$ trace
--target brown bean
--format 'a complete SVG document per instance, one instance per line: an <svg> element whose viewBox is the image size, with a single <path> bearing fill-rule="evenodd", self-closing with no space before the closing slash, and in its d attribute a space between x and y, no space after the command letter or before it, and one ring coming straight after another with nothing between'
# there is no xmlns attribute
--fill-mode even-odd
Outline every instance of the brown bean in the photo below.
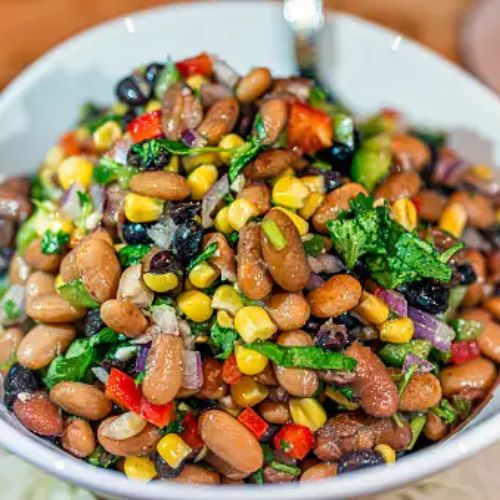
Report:
<svg viewBox="0 0 500 500"><path fill-rule="evenodd" d="M0 371L3 366L8 366L15 358L16 352L20 343L23 338L23 332L20 328L16 327L12 327L0 332Z"/></svg>
<svg viewBox="0 0 500 500"><path fill-rule="evenodd" d="M493 385L496 377L496 369L494 363L485 358L477 358L464 363L446 367L441 370L440 377L441 385L444 397L448 397L465 392L469 390L477 390L484 393Z"/></svg>
<svg viewBox="0 0 500 500"><path fill-rule="evenodd" d="M57 293L49 294L37 297L31 300L26 303L26 314L36 321L47 323L66 323L73 322L84 317L86 310L83 308L73 306Z"/></svg>
<svg viewBox="0 0 500 500"><path fill-rule="evenodd" d="M261 143L265 145L270 145L276 142L286 125L288 117L288 108L286 102L282 99L270 99L263 102L260 107L260 112L264 126L266 137Z"/></svg>
<svg viewBox="0 0 500 500"><path fill-rule="evenodd" d="M145 456L154 452L158 442L162 437L157 428L151 424L148 423L142 431L135 436L122 440L118 440L107 437L105 434L107 427L119 416L112 416L101 422L98 428L97 435L98 442L107 452L120 457L135 456Z"/></svg>
<svg viewBox="0 0 500 500"><path fill-rule="evenodd" d="M43 253L41 247L41 239L39 238L31 242L26 249L23 257L27 264L35 269L48 272L52 272L57 270L61 261L61 255L48 255Z"/></svg>
<svg viewBox="0 0 500 500"><path fill-rule="evenodd" d="M488 299L484 302L483 302L482 306L485 309L490 313L491 313L496 320L500 321L500 296L496 296Z"/></svg>
<svg viewBox="0 0 500 500"><path fill-rule="evenodd" d="M349 201L360 194L369 195L362 185L357 183L348 183L332 191L326 195L324 203L315 213L312 219L314 227L317 231L323 234L327 234L326 222L330 220L336 219L340 212L344 211L349 209Z"/></svg>
<svg viewBox="0 0 500 500"><path fill-rule="evenodd" d="M332 477L337 475L338 464L326 462L327 463L319 463L309 468L303 472L300 478L300 482L315 481Z"/></svg>
<svg viewBox="0 0 500 500"><path fill-rule="evenodd" d="M28 430L42 436L59 436L63 431L63 419L59 410L49 399L46 393L40 391L15 400L13 406L13 411L18 419Z"/></svg>
<svg viewBox="0 0 500 500"><path fill-rule="evenodd" d="M259 443L251 432L232 416L220 410L208 410L199 417L199 431L202 438L208 448L231 466L244 473L251 474L263 466L263 453Z"/></svg>
<svg viewBox="0 0 500 500"><path fill-rule="evenodd" d="M245 177L255 180L263 180L272 178L277 176L284 172L288 168L298 169L302 164L301 160L296 154L291 151L278 149L274 149L262 152L257 156L255 160L245 167L244 172Z"/></svg>
<svg viewBox="0 0 500 500"><path fill-rule="evenodd" d="M267 421L273 424L283 424L289 421L291 417L288 406L287 404L279 402L267 401L263 401L258 407L258 411L263 418Z"/></svg>
<svg viewBox="0 0 500 500"><path fill-rule="evenodd" d="M480 252L474 249L467 249L460 253L462 254L466 262L467 261L470 263L477 277L476 281L467 287L467 291L462 303L463 306L474 306L481 302L484 297L484 286L487 274L486 264L486 260Z"/></svg>
<svg viewBox="0 0 500 500"><path fill-rule="evenodd" d="M438 404L442 396L442 392L439 379L431 373L415 373L410 379L404 391L400 396L399 411L408 411L415 412L424 411Z"/></svg>
<svg viewBox="0 0 500 500"><path fill-rule="evenodd" d="M390 202L395 201L401 198L413 198L419 192L422 182L420 176L416 173L412 171L402 172L389 176L375 192L374 197L376 198L383 198Z"/></svg>
<svg viewBox="0 0 500 500"><path fill-rule="evenodd" d="M173 172L163 171L158 171L142 172L133 176L130 182L130 189L139 194L168 201L182 201L190 195L190 188L185 178L178 174Z"/></svg>
<svg viewBox="0 0 500 500"><path fill-rule="evenodd" d="M26 282L25 289L25 298L27 302L37 297L53 293L55 292L54 283L55 279L53 275L42 271L36 271L31 274Z"/></svg>
<svg viewBox="0 0 500 500"><path fill-rule="evenodd" d="M115 297L121 272L121 267L113 247L109 245L104 241L98 238L92 238L92 239L84 241L76 248L76 258L77 266L81 274L84 286L89 293L97 302L102 303Z"/></svg>
<svg viewBox="0 0 500 500"><path fill-rule="evenodd" d="M273 386L278 386L279 384L274 373L274 371L271 364L268 363L264 369L259 374L255 375L254 379L258 382L264 385Z"/></svg>
<svg viewBox="0 0 500 500"><path fill-rule="evenodd" d="M192 464L185 464L180 474L173 478L168 480L168 482L183 484L192 484L211 485L220 484L220 476L216 472L210 471L200 465Z"/></svg>
<svg viewBox="0 0 500 500"><path fill-rule="evenodd" d="M264 67L259 67L253 69L242 78L240 80L236 88L236 97L242 102L250 102L254 101L266 91L272 85L272 76L269 70Z"/></svg>
<svg viewBox="0 0 500 500"><path fill-rule="evenodd" d="M491 321L492 317L490 313L483 309L479 308L466 308L460 311L460 318L465 319L480 321L480 322Z"/></svg>
<svg viewBox="0 0 500 500"><path fill-rule="evenodd" d="M222 280L236 281L236 261L233 249L231 247L222 233L215 232L205 235L203 242L203 250L212 243L217 243L217 249L214 255L207 260L214 267L220 271Z"/></svg>
<svg viewBox="0 0 500 500"><path fill-rule="evenodd" d="M78 458L84 458L93 453L96 447L96 441L93 430L87 421L77 418L68 421L65 427L63 436L61 438L61 444L64 449Z"/></svg>
<svg viewBox="0 0 500 500"><path fill-rule="evenodd" d="M341 274L333 276L316 289L310 292L307 298L309 303L312 315L322 318L335 317L340 315L356 307L361 299L362 289L361 285L358 280L347 274Z"/></svg>
<svg viewBox="0 0 500 500"><path fill-rule="evenodd" d="M28 196L23 193L16 192L11 190L8 184L4 183L0 188L0 217L15 222L24 221L30 214L32 210L32 206Z"/></svg>
<svg viewBox="0 0 500 500"><path fill-rule="evenodd" d="M57 405L68 413L91 420L101 420L108 415L111 410L112 404L103 391L92 385L79 382L60 382L53 387L50 392L50 399Z"/></svg>
<svg viewBox="0 0 500 500"><path fill-rule="evenodd" d="M233 467L223 460L219 456L215 454L210 451L208 451L204 460L208 465L210 465L213 469L224 477L229 478L233 480L240 480L246 477L247 473L238 470Z"/></svg>
<svg viewBox="0 0 500 500"><path fill-rule="evenodd" d="M32 271L30 266L26 262L23 258L16 253L11 259L9 266L8 279L10 284L17 284L24 285L26 282Z"/></svg>
<svg viewBox="0 0 500 500"><path fill-rule="evenodd" d="M426 423L423 430L425 437L432 441L440 441L445 435L447 430L447 426L441 418L431 411L427 413L427 418Z"/></svg>
<svg viewBox="0 0 500 500"><path fill-rule="evenodd" d="M243 189L238 194L237 198L244 199L252 203L255 207L257 211L257 215L263 215L269 211L271 207L271 196L270 191L266 184L262 181L256 181L250 184L248 182Z"/></svg>
<svg viewBox="0 0 500 500"><path fill-rule="evenodd" d="M240 231L237 249L237 274L238 286L247 297L253 300L260 300L267 296L272 291L273 285L273 281L267 269L262 256L261 241L261 230L259 225L255 223L248 224Z"/></svg>
<svg viewBox="0 0 500 500"><path fill-rule="evenodd" d="M412 136L405 134L399 134L392 137L391 148L395 162L405 170L409 170L413 168L418 171L420 171L431 162L431 150L424 142Z"/></svg>
<svg viewBox="0 0 500 500"><path fill-rule="evenodd" d="M310 309L308 303L301 293L279 292L272 295L266 302L267 309L270 315L280 330L286 331L300 329L306 323L310 316Z"/></svg>
<svg viewBox="0 0 500 500"><path fill-rule="evenodd" d="M428 189L429 190L423 190L418 193L415 199L417 203L419 216L422 219L429 222L438 222L442 214L447 199L436 191Z"/></svg>
<svg viewBox="0 0 500 500"><path fill-rule="evenodd" d="M105 302L101 305L100 310L102 321L110 328L131 338L137 337L143 333L148 326L148 321L137 306L129 302L112 299Z"/></svg>
<svg viewBox="0 0 500 500"><path fill-rule="evenodd" d="M371 351L371 349L356 342L348 347L345 351L345 355L352 357L358 362L355 371L356 377L352 385L355 394L360 400L360 406L366 413L375 417L390 417L395 414L398 408L399 400L397 388L394 382L379 357Z"/></svg>
<svg viewBox="0 0 500 500"><path fill-rule="evenodd" d="M110 234L107 229L103 228L99 228L94 231L82 239L81 242L86 242L92 239L97 239L101 240L111 246L114 244L112 236Z"/></svg>
<svg viewBox="0 0 500 500"><path fill-rule="evenodd" d="M289 77L287 78L279 78L275 80L272 90L272 94L283 94L292 98L291 102L295 102L298 99L303 102L308 100L314 84L313 80L303 77Z"/></svg>
<svg viewBox="0 0 500 500"><path fill-rule="evenodd" d="M80 272L77 265L76 258L76 251L72 250L63 257L60 266L60 273L63 280L66 283L80 278Z"/></svg>
<svg viewBox="0 0 500 500"><path fill-rule="evenodd" d="M450 203L458 203L462 205L467 212L468 220L468 224L480 229L486 229L495 224L496 217L492 202L486 197L478 193L471 193L467 191L457 191L449 199Z"/></svg>
<svg viewBox="0 0 500 500"><path fill-rule="evenodd" d="M243 485L245 484L243 480L241 479L230 479L224 476L222 476L221 479L221 484L228 485L233 485L231 486L239 485Z"/></svg>
<svg viewBox="0 0 500 500"><path fill-rule="evenodd" d="M483 326L484 328L478 340L479 347L482 353L489 358L498 363L500 363L500 325L492 321L483 321Z"/></svg>
<svg viewBox="0 0 500 500"><path fill-rule="evenodd" d="M183 372L182 363L182 353L184 345L181 337L173 335L161 334L155 337L148 355L146 365L146 374L143 381L142 387L144 395L151 403L161 405L165 404L173 400L182 385Z"/></svg>
<svg viewBox="0 0 500 500"><path fill-rule="evenodd" d="M127 301L135 305L140 308L147 308L152 304L154 297L154 293L145 284L142 278L141 264L128 267L124 270L120 278L117 293L117 299L123 301Z"/></svg>
<svg viewBox="0 0 500 500"><path fill-rule="evenodd" d="M49 365L56 356L65 352L75 337L75 328L70 324L49 325L39 324L30 330L22 340L17 350L17 357L20 364L25 367L34 370L40 369Z"/></svg>
<svg viewBox="0 0 500 500"><path fill-rule="evenodd" d="M239 105L237 100L232 97L227 97L216 102L208 111L198 129L199 134L206 139L209 145L216 145L221 140L223 136L231 132L235 125L239 114Z"/></svg>
<svg viewBox="0 0 500 500"><path fill-rule="evenodd" d="M204 377L203 386L197 394L197 397L201 399L218 399L225 396L227 394L228 390L227 384L223 381L222 374L222 363L213 358L204 358L202 361L203 379Z"/></svg>
<svg viewBox="0 0 500 500"><path fill-rule="evenodd" d="M280 250L276 249L263 231L261 231L261 242L263 258L267 265L270 273L278 285L286 291L295 292L301 291L308 283L310 275L310 269L300 237L297 228L288 216L280 210L272 209L265 216L264 221L270 221L274 222L280 231L287 243L286 247Z"/></svg>
<svg viewBox="0 0 500 500"><path fill-rule="evenodd" d="M287 368L274 365L274 372L281 386L289 393L294 396L301 397L310 397L317 391L319 380L316 371L310 369L300 368ZM308 346L312 345L312 338L305 332L301 330L282 333L275 342L279 345L288 346Z"/></svg>

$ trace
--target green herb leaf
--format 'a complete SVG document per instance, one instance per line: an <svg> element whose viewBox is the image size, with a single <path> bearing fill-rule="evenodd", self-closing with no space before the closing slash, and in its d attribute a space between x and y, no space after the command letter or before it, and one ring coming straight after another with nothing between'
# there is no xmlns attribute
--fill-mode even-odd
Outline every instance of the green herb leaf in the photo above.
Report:
<svg viewBox="0 0 500 500"><path fill-rule="evenodd" d="M175 434L179 434L183 432L184 431L184 427L182 422L183 418L183 414L182 417L177 419L166 426L160 429L161 434L165 435L166 434L174 433Z"/></svg>
<svg viewBox="0 0 500 500"><path fill-rule="evenodd" d="M442 419L446 424L452 424L456 422L457 418L457 413L455 409L447 399L442 399L439 405L431 408L430 410L436 415Z"/></svg>
<svg viewBox="0 0 500 500"><path fill-rule="evenodd" d="M202 262L207 260L212 257L216 253L218 245L217 241L208 245L204 251L199 254L191 261L187 267L187 271L189 272L196 266Z"/></svg>
<svg viewBox="0 0 500 500"><path fill-rule="evenodd" d="M48 255L58 255L62 254L65 248L69 241L70 235L66 233L61 230L56 233L50 230L46 230L42 238L41 247L42 253Z"/></svg>
<svg viewBox="0 0 500 500"><path fill-rule="evenodd" d="M415 445L423 429L426 422L426 416L422 415L415 416L410 422L410 427L412 435L412 438L406 450L412 450Z"/></svg>
<svg viewBox="0 0 500 500"><path fill-rule="evenodd" d="M133 155L137 155L133 157L138 160L141 168L145 169L154 168L158 163L161 156L167 162L170 154L171 154L166 144L160 139L151 139L135 144L130 148Z"/></svg>
<svg viewBox="0 0 500 500"><path fill-rule="evenodd" d="M16 248L19 255L23 256L27 248L32 241L38 237L38 234L36 230L36 212L23 223L17 232L16 237Z"/></svg>
<svg viewBox="0 0 500 500"><path fill-rule="evenodd" d="M215 358L224 360L228 358L231 354L234 348L235 342L238 340L239 336L236 330L229 328L222 327L216 322L214 322L210 329L210 337L211 343L217 351L222 351Z"/></svg>
<svg viewBox="0 0 500 500"><path fill-rule="evenodd" d="M229 182L232 183L248 163L250 163L257 155L261 151L262 147L259 141L252 137L252 140L244 143L236 149L231 159L228 171Z"/></svg>
<svg viewBox="0 0 500 500"><path fill-rule="evenodd" d="M145 244L138 244L134 245L127 245L118 251L118 256L121 266L125 268L131 266L139 264L147 253L151 250L151 245Z"/></svg>
<svg viewBox="0 0 500 500"><path fill-rule="evenodd" d="M272 460L269 464L269 466L278 471L295 476L300 476L302 472L302 470L298 467L282 463L275 460Z"/></svg>
<svg viewBox="0 0 500 500"><path fill-rule="evenodd" d="M146 370L145 369L141 371L140 371L136 377L135 377L134 381L137 386L141 385L144 379L146 374Z"/></svg>
<svg viewBox="0 0 500 500"><path fill-rule="evenodd" d="M378 351L378 355L386 365L396 367L402 367L405 359L408 354L414 354L423 359L427 359L431 350L432 344L429 340L421 339L417 339L401 344L387 344Z"/></svg>
<svg viewBox="0 0 500 500"><path fill-rule="evenodd" d="M276 223L273 220L267 219L262 222L261 227L264 233L271 243L274 248L278 251L282 250L287 247L288 243L285 237Z"/></svg>
<svg viewBox="0 0 500 500"><path fill-rule="evenodd" d="M323 236L315 234L310 234L310 237L302 241L303 246L305 253L309 256L316 257L322 253L325 249L325 239Z"/></svg>
<svg viewBox="0 0 500 500"><path fill-rule="evenodd" d="M438 149L447 144L447 138L446 134L442 131L438 130L422 129L410 129L410 134L416 137L425 143L429 146Z"/></svg>
<svg viewBox="0 0 500 500"><path fill-rule="evenodd" d="M3 307L6 316L9 321L14 321L19 317L21 313L20 309L12 299L9 299L4 302Z"/></svg>
<svg viewBox="0 0 500 500"><path fill-rule="evenodd" d="M262 115L258 112L255 118L255 123L254 127L256 135L257 141L261 142L266 139L267 135L267 134L263 120Z"/></svg>
<svg viewBox="0 0 500 500"><path fill-rule="evenodd" d="M154 94L157 100L161 100L167 89L171 87L175 83L179 81L181 77L176 65L169 57L166 62L164 67L157 76L154 88Z"/></svg>
<svg viewBox="0 0 500 500"><path fill-rule="evenodd" d="M470 415L472 411L472 402L470 399L457 395L452 396L453 405L457 412L458 417L462 420L466 420Z"/></svg>
<svg viewBox="0 0 500 500"><path fill-rule="evenodd" d="M262 485L264 484L264 480L263 471L262 469L258 469L258 470L254 472L251 476L255 484Z"/></svg>
<svg viewBox="0 0 500 500"><path fill-rule="evenodd" d="M264 463L266 464L273 460L274 460L274 452L270 445L266 443L261 446L263 451L264 459Z"/></svg>
<svg viewBox="0 0 500 500"><path fill-rule="evenodd" d="M459 319L455 319L450 322L450 326L454 329L457 335L455 340L461 341L468 340L474 340L478 338L481 334L483 330L483 324L479 321L473 320Z"/></svg>
<svg viewBox="0 0 500 500"><path fill-rule="evenodd" d="M234 231L228 235L226 235L226 238L230 245L233 246L238 242L239 238L239 233L238 231Z"/></svg>
<svg viewBox="0 0 500 500"><path fill-rule="evenodd" d="M102 157L100 160L98 165L93 169L93 179L97 184L104 185L117 181L123 189L128 188L128 185L132 176L139 172L136 168L116 162L106 157Z"/></svg>
<svg viewBox="0 0 500 500"><path fill-rule="evenodd" d="M120 458L120 457L111 454L106 451L102 446L98 445L95 449L92 454L88 456L85 460L92 465L102 468L106 469L110 467L116 463Z"/></svg>
<svg viewBox="0 0 500 500"><path fill-rule="evenodd" d="M64 284L58 288L58 290L62 297L66 300L72 305L76 307L84 307L94 309L100 308L100 304L95 301L89 294L85 288L81 279L77 279Z"/></svg>
<svg viewBox="0 0 500 500"><path fill-rule="evenodd" d="M412 364L407 370L402 373L398 386L398 392L400 396L402 395L406 388L409 382L413 376L417 368L417 364Z"/></svg>

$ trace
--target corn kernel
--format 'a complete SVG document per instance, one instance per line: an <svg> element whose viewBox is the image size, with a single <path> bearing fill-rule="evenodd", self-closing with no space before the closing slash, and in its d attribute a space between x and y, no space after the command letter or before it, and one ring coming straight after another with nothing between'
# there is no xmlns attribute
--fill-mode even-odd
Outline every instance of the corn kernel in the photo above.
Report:
<svg viewBox="0 0 500 500"><path fill-rule="evenodd" d="M122 116L126 114L129 110L129 106L126 104L119 101L118 101L114 103L113 103L110 110L112 114L114 114Z"/></svg>
<svg viewBox="0 0 500 500"><path fill-rule="evenodd" d="M305 200L309 194L308 188L298 179L294 177L285 177L278 180L274 186L272 192L272 199L273 203L287 208L298 209L303 208Z"/></svg>
<svg viewBox="0 0 500 500"><path fill-rule="evenodd" d="M214 294L212 298L212 306L214 309L226 311L235 316L236 314L244 305L240 295L238 293L233 286L229 285L221 285L216 289Z"/></svg>
<svg viewBox="0 0 500 500"><path fill-rule="evenodd" d="M163 170L171 172L178 173L179 171L179 163L180 165L179 157L175 155L172 155L169 162L163 169Z"/></svg>
<svg viewBox="0 0 500 500"><path fill-rule="evenodd" d="M439 223L439 229L448 233L456 238L460 238L467 223L467 213L463 205L456 203L449 203L444 209L441 215Z"/></svg>
<svg viewBox="0 0 500 500"><path fill-rule="evenodd" d="M390 464L390 463L394 463L396 460L396 453L394 449L388 445L384 444L379 444L373 449L381 455L384 460L384 462Z"/></svg>
<svg viewBox="0 0 500 500"><path fill-rule="evenodd" d="M322 405L314 398L297 398L289 400L289 409L294 423L306 426L313 432L319 429L327 420L327 415Z"/></svg>
<svg viewBox="0 0 500 500"><path fill-rule="evenodd" d="M391 207L392 214L395 220L402 226L409 231L413 231L416 227L418 222L418 217L416 208L412 201L406 198L401 198L393 203Z"/></svg>
<svg viewBox="0 0 500 500"><path fill-rule="evenodd" d="M73 231L74 227L73 221L65 218L60 217L59 215L55 214L54 218L49 219L47 225L46 229L56 233L60 231L69 234Z"/></svg>
<svg viewBox="0 0 500 500"><path fill-rule="evenodd" d="M237 148L242 145L246 141L237 134L232 133L224 136L219 142L218 146L225 149L233 149ZM220 152L219 155L221 161L228 166L234 153L232 152Z"/></svg>
<svg viewBox="0 0 500 500"><path fill-rule="evenodd" d="M145 107L145 111L146 113L159 110L161 109L161 103L160 101L155 99L152 99L148 101Z"/></svg>
<svg viewBox="0 0 500 500"><path fill-rule="evenodd" d="M324 391L324 395L344 408L349 411L353 411L359 408L358 404L350 400L341 392L332 388L332 387L328 386Z"/></svg>
<svg viewBox="0 0 500 500"><path fill-rule="evenodd" d="M126 217L129 221L137 223L150 222L158 220L163 212L163 202L147 196L140 195L135 193L130 192L125 196L124 209Z"/></svg>
<svg viewBox="0 0 500 500"><path fill-rule="evenodd" d="M300 178L300 181L309 189L310 193L325 193L325 188L324 177L320 175L312 175L308 176L304 176Z"/></svg>
<svg viewBox="0 0 500 500"><path fill-rule="evenodd" d="M265 309L258 306L247 306L240 309L235 316L235 328L244 341L248 343L252 342L258 339L266 340L270 337L277 331L277 327L273 322Z"/></svg>
<svg viewBox="0 0 500 500"><path fill-rule="evenodd" d="M57 174L58 180L62 188L66 190L74 183L77 182L87 189L91 185L93 170L93 166L91 162L81 156L70 156L61 162L57 169Z"/></svg>
<svg viewBox="0 0 500 500"><path fill-rule="evenodd" d="M171 467L175 469L181 464L183 460L191 454L192 450L184 440L177 434L170 433L165 435L158 443L156 449L159 454L167 463Z"/></svg>
<svg viewBox="0 0 500 500"><path fill-rule="evenodd" d="M280 180L286 177L295 177L296 172L295 171L292 167L288 167L282 172L277 176L269 180L270 184L273 186Z"/></svg>
<svg viewBox="0 0 500 500"><path fill-rule="evenodd" d="M191 189L191 195L194 200L201 200L206 193L217 180L218 174L217 168L213 165L206 164L198 167L189 174L187 181Z"/></svg>
<svg viewBox="0 0 500 500"><path fill-rule="evenodd" d="M269 392L266 386L255 381L252 377L243 375L239 381L230 386L231 396L234 403L239 407L254 406L266 399Z"/></svg>
<svg viewBox="0 0 500 500"><path fill-rule="evenodd" d="M155 467L153 463L149 458L145 457L139 457L129 456L125 458L124 465L124 472L126 476L130 479L136 480L144 482L148 482L155 478L157 474Z"/></svg>
<svg viewBox="0 0 500 500"><path fill-rule="evenodd" d="M494 171L491 166L479 164L472 167L470 170L471 173L478 178L487 182L491 181L494 177Z"/></svg>
<svg viewBox="0 0 500 500"><path fill-rule="evenodd" d="M238 231L243 228L248 221L250 219L258 214L257 209L254 204L247 200L243 198L237 198L228 208L228 221L232 228Z"/></svg>
<svg viewBox="0 0 500 500"><path fill-rule="evenodd" d="M58 291L58 288L63 285L65 284L65 283L61 275L62 274L58 274L54 282L54 286L56 291Z"/></svg>
<svg viewBox="0 0 500 500"><path fill-rule="evenodd" d="M211 286L217 279L220 273L209 264L205 260L195 266L189 273L189 279L192 284L196 287L200 289L207 288Z"/></svg>
<svg viewBox="0 0 500 500"><path fill-rule="evenodd" d="M184 290L188 291L191 290L196 290L196 288L191 282L188 277L184 280Z"/></svg>
<svg viewBox="0 0 500 500"><path fill-rule="evenodd" d="M44 165L48 167L53 169L57 168L64 158L64 153L63 149L59 146L52 146L48 151L45 157L44 161Z"/></svg>
<svg viewBox="0 0 500 500"><path fill-rule="evenodd" d="M221 164L221 161L218 153L211 152L182 156L181 161L184 168L187 173L192 172L196 168L203 165L208 164L217 166Z"/></svg>
<svg viewBox="0 0 500 500"><path fill-rule="evenodd" d="M322 204L323 204L325 197L322 193L312 193L305 199L303 207L299 211L300 216L307 220L311 218Z"/></svg>
<svg viewBox="0 0 500 500"><path fill-rule="evenodd" d="M266 367L268 363L268 358L258 352L240 345L236 345L234 351L237 365L240 372L246 375L255 375L262 372Z"/></svg>
<svg viewBox="0 0 500 500"><path fill-rule="evenodd" d="M96 129L93 134L93 140L96 148L102 151L108 149L122 136L122 132L120 127L115 121L111 120L106 122Z"/></svg>
<svg viewBox="0 0 500 500"><path fill-rule="evenodd" d="M187 318L195 322L203 322L208 320L212 315L211 298L207 295L197 290L192 290L190 291L186 291L180 294L177 299L177 303L181 311L185 314Z"/></svg>
<svg viewBox="0 0 500 500"><path fill-rule="evenodd" d="M276 207L276 209L281 211L287 215L293 223L299 232L300 236L306 235L309 231L309 223L301 217L295 213L285 208L281 207Z"/></svg>
<svg viewBox="0 0 500 500"><path fill-rule="evenodd" d="M200 90L201 86L204 84L209 83L209 80L204 76L200 74L196 74L187 78L186 81L187 85L192 89L197 91Z"/></svg>
<svg viewBox="0 0 500 500"><path fill-rule="evenodd" d="M163 274L145 273L143 276L143 280L147 287L151 290L158 293L164 293L174 289L178 286L179 282L177 275L171 272Z"/></svg>
<svg viewBox="0 0 500 500"><path fill-rule="evenodd" d="M230 314L226 311L220 310L217 312L216 319L217 317L217 322L221 327L226 328L234 328L234 321Z"/></svg>
<svg viewBox="0 0 500 500"><path fill-rule="evenodd" d="M390 311L386 303L374 295L364 291L363 292L361 300L355 310L361 317L367 321L379 325L388 319Z"/></svg>
<svg viewBox="0 0 500 500"><path fill-rule="evenodd" d="M217 213L214 220L214 225L216 230L224 234L230 234L233 230L233 229L229 222L228 216L229 212L229 207L224 205Z"/></svg>
<svg viewBox="0 0 500 500"><path fill-rule="evenodd" d="M380 325L380 338L383 342L398 343L404 343L408 342L412 339L414 331L414 324L410 318L397 318L399 319L388 320Z"/></svg>

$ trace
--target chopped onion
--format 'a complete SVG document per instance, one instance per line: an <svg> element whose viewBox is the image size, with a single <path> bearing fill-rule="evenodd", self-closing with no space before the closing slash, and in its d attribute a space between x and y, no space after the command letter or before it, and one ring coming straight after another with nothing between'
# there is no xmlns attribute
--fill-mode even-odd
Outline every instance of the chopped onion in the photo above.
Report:
<svg viewBox="0 0 500 500"><path fill-rule="evenodd" d="M415 327L415 331L414 338L419 339L426 339L430 340L435 348L442 351L448 351L455 336L454 330L442 321L437 319L436 317L412 307L408 307L408 316L413 320Z"/></svg>
<svg viewBox="0 0 500 500"><path fill-rule="evenodd" d="M148 327L144 334L131 340L131 343L135 345L143 345L152 342L153 338L157 335L161 334L161 328L157 325L153 324Z"/></svg>
<svg viewBox="0 0 500 500"><path fill-rule="evenodd" d="M468 168L468 164L461 159L451 150L447 149L441 151L439 159L437 161L434 171L433 178L435 182L449 186L453 186L457 184L462 176Z"/></svg>
<svg viewBox="0 0 500 500"><path fill-rule="evenodd" d="M93 207L95 212L101 216L102 216L104 210L105 198L105 190L104 186L95 183L90 186L90 194L92 201Z"/></svg>
<svg viewBox="0 0 500 500"><path fill-rule="evenodd" d="M187 389L196 390L202 387L204 381L202 367L201 354L197 351L184 350L182 354L183 378L182 386Z"/></svg>
<svg viewBox="0 0 500 500"><path fill-rule="evenodd" d="M64 194L62 199L61 210L62 212L68 219L75 220L78 218L81 212L81 205L79 197L77 192L84 192L85 190L81 184L74 182L71 186Z"/></svg>
<svg viewBox="0 0 500 500"><path fill-rule="evenodd" d="M232 89L237 83L240 77L239 76L234 69L229 66L226 62L217 56L211 55L213 66L213 71L215 79L220 83Z"/></svg>
<svg viewBox="0 0 500 500"><path fill-rule="evenodd" d="M108 425L102 426L102 434L107 437L117 440L124 440L137 435L144 429L147 423L146 421L138 415L132 412L128 412L121 415Z"/></svg>
<svg viewBox="0 0 500 500"><path fill-rule="evenodd" d="M317 261L318 260L322 266L322 272L329 274L333 274L338 273L344 270L344 265L341 260L337 257L331 254L326 253L317 257Z"/></svg>
<svg viewBox="0 0 500 500"><path fill-rule="evenodd" d="M25 295L25 288L18 284L13 284L7 289L0 302L0 324L7 326L18 324L24 321L27 317L24 309Z"/></svg>
<svg viewBox="0 0 500 500"><path fill-rule="evenodd" d="M179 333L178 318L177 320L176 312L174 308L166 304L151 307L152 313L152 322L156 325L161 329L161 333L164 333L178 335Z"/></svg>
<svg viewBox="0 0 500 500"><path fill-rule="evenodd" d="M403 365L403 371L406 372L410 369L411 366L416 365L416 373L423 373L432 371L434 369L434 365L430 362L412 353L406 355Z"/></svg>
<svg viewBox="0 0 500 500"><path fill-rule="evenodd" d="M179 331L184 343L185 349L193 349L195 342L195 336L191 332L191 328L189 324L186 320L178 320Z"/></svg>
<svg viewBox="0 0 500 500"><path fill-rule="evenodd" d="M127 164L127 157L128 151L132 144L132 140L128 133L122 138L120 140L116 141L113 147L110 151L106 156L115 161L123 165Z"/></svg>
<svg viewBox="0 0 500 500"><path fill-rule="evenodd" d="M151 348L151 342L148 343L143 345L142 345L139 350L136 360L135 365L135 369L136 373L139 373L145 369L146 363L150 348Z"/></svg>
<svg viewBox="0 0 500 500"><path fill-rule="evenodd" d="M91 370L96 378L103 384L107 384L109 378L109 374L104 368L100 367L93 367Z"/></svg>
<svg viewBox="0 0 500 500"><path fill-rule="evenodd" d="M207 140L200 134L194 129L187 129L182 135L182 142L187 146L193 148L198 148L206 146Z"/></svg>
<svg viewBox="0 0 500 500"><path fill-rule="evenodd" d="M225 174L212 186L202 199L202 208L201 212L202 224L203 228L208 228L213 225L212 214L218 204L229 192L229 183L227 174Z"/></svg>
<svg viewBox="0 0 500 500"><path fill-rule="evenodd" d="M323 278L322 278L317 274L313 272L311 272L309 278L309 280L306 286L306 290L310 291L315 290L315 289L320 287L324 282Z"/></svg>
<svg viewBox="0 0 500 500"><path fill-rule="evenodd" d="M147 229L147 234L160 249L169 249L172 243L174 236L176 228L177 227L172 218L168 216L162 216L157 223L150 228Z"/></svg>
<svg viewBox="0 0 500 500"><path fill-rule="evenodd" d="M137 347L135 346L122 346L124 347L119 347L116 351L113 357L119 361L125 362L130 360L133 356L137 354Z"/></svg>
<svg viewBox="0 0 500 500"><path fill-rule="evenodd" d="M230 186L230 190L236 193L238 193L242 191L245 185L245 177L243 174L239 174L231 184Z"/></svg>
<svg viewBox="0 0 500 500"><path fill-rule="evenodd" d="M384 301L391 310L400 316L404 317L408 317L408 305L406 300L404 296L400 293L393 290L390 290L380 287L375 290L374 295Z"/></svg>

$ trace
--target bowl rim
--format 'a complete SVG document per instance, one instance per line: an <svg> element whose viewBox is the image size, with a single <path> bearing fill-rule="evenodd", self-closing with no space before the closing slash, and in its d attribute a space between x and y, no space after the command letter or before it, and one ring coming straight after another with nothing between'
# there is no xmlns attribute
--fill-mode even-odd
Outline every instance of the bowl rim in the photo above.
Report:
<svg viewBox="0 0 500 500"><path fill-rule="evenodd" d="M448 440L428 447L408 456L394 464L383 470L376 467L317 482L259 486L248 485L219 487L194 485L165 484L157 482L147 484L132 482L122 474L96 468L80 460L70 459L60 452L43 445L0 418L0 444L34 465L66 481L78 484L88 489L129 498L158 499L162 498L195 499L217 498L221 500L248 499L284 498L301 500L305 494L311 499L334 498L345 498L368 493L375 493L407 484L451 466L493 443L500 438L500 411L469 429L466 434L454 436ZM197 10L223 4L225 9L238 9L243 5L260 9L277 7L276 2L238 0L230 3L220 0L212 2L180 3L159 6L130 13L102 23L81 32L55 46L20 73L0 94L0 111L35 82L39 75L64 58L68 49L75 50L81 43L121 24L128 18L144 19L159 12L178 10ZM466 79L482 93L490 96L492 105L496 106L500 112L500 97L456 65L416 42L405 37L405 44L409 50L420 52L429 60L438 61L462 79ZM335 14L336 18L362 24L390 39L400 35L396 32L348 14ZM439 464L432 459L439 452Z"/></svg>

